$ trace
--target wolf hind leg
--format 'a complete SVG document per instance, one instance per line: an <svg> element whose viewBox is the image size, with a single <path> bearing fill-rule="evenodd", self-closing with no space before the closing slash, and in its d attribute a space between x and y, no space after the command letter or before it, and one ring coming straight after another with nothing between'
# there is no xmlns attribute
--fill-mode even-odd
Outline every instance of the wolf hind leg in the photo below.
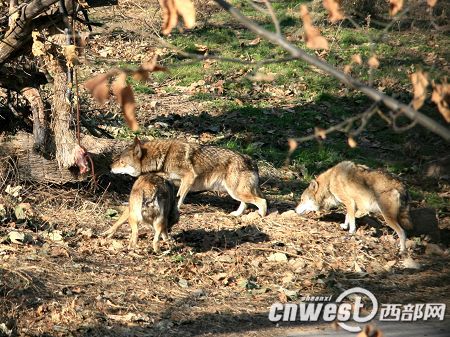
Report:
<svg viewBox="0 0 450 337"><path fill-rule="evenodd" d="M169 237L167 231L167 222L165 218L161 216L158 216L153 222L154 235L153 242L153 249L155 253L160 253L160 249L159 242L161 236L163 237L164 241L168 241Z"/></svg>
<svg viewBox="0 0 450 337"><path fill-rule="evenodd" d="M349 217L346 213L345 218L345 222L340 224L340 227L345 230L347 230L349 226Z"/></svg>
<svg viewBox="0 0 450 337"><path fill-rule="evenodd" d="M245 186L239 186L236 190L226 187L227 192L229 193L232 198L241 202L239 209L231 213L231 215L240 216L248 205L245 204L250 203L256 206L261 217L265 216L267 212L267 201L259 196L258 197L258 192L252 193L251 189Z"/></svg>
<svg viewBox="0 0 450 337"><path fill-rule="evenodd" d="M113 226L112 226L106 231L102 233L101 232L101 236L105 236L108 238L112 238L116 232L124 223L128 221L129 215L129 207L127 207L122 214L119 219L115 222Z"/></svg>
<svg viewBox="0 0 450 337"><path fill-rule="evenodd" d="M345 220L344 224L341 224L341 228L346 229L349 227L349 233L351 234L355 233L356 229L356 227L355 222L356 222L355 218L356 206L354 201L352 200L343 200L343 202L346 208L346 212Z"/></svg>

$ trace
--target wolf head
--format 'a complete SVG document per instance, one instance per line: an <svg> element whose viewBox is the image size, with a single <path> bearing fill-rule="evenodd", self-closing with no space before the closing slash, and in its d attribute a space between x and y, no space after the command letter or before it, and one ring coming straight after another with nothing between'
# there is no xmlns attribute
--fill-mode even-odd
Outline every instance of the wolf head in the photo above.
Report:
<svg viewBox="0 0 450 337"><path fill-rule="evenodd" d="M114 161L111 166L111 172L117 174L127 174L136 177L140 175L141 171L142 145L139 139L135 137L133 145L129 147L120 154L119 158Z"/></svg>
<svg viewBox="0 0 450 337"><path fill-rule="evenodd" d="M320 204L317 202L316 197L317 192L319 187L317 180L312 180L309 186L304 191L302 194L300 201L298 205L295 209L296 213L301 214L308 212L314 211L318 211L320 208Z"/></svg>

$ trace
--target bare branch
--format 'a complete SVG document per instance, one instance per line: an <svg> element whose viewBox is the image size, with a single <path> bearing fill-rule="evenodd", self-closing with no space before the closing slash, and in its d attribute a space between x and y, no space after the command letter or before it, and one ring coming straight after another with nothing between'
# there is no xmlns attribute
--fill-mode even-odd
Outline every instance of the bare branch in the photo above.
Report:
<svg viewBox="0 0 450 337"><path fill-rule="evenodd" d="M346 74L314 56L307 53L288 42L284 37L280 36L265 29L249 19L238 10L232 6L225 0L213 0L249 29L289 52L293 56L302 60L318 68L337 79L346 85L362 92L376 102L380 102L393 111L400 112L412 120L416 120L419 124L450 142L450 131L444 126L425 115L381 92L372 87L368 86Z"/></svg>
<svg viewBox="0 0 450 337"><path fill-rule="evenodd" d="M269 12L275 27L277 35L282 36L280 25L279 21L269 0L263 0Z"/></svg>

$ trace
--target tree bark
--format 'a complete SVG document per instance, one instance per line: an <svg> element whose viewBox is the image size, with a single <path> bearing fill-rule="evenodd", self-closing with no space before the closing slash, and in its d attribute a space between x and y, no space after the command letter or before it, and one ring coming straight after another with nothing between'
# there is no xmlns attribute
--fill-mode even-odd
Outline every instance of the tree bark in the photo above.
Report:
<svg viewBox="0 0 450 337"><path fill-rule="evenodd" d="M48 121L47 116L45 112L44 105L42 100L38 89L31 87L26 87L20 91L21 93L29 103L32 111L33 119L33 124L34 148L42 153L46 152L45 148L48 131L48 127L47 123Z"/></svg>

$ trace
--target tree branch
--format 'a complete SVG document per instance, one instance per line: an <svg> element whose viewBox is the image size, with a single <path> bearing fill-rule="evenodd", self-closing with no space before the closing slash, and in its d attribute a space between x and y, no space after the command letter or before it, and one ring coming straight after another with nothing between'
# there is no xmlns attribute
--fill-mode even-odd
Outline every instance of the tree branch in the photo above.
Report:
<svg viewBox="0 0 450 337"><path fill-rule="evenodd" d="M8 61L15 51L21 48L25 43L29 41L31 32L31 22L36 16L49 9L47 8L57 2L59 0L35 0L20 8L20 15L13 27L12 26L0 42L0 65L1 65Z"/></svg>
<svg viewBox="0 0 450 337"><path fill-rule="evenodd" d="M265 38L269 41L281 47L287 51L293 56L298 58L322 70L328 74L336 78L346 85L362 92L376 102L380 102L393 111L400 112L432 132L440 136L447 141L450 141L450 133L449 129L423 114L373 88L364 84L314 56L311 55L291 44L283 37L269 31L255 23L242 14L239 10L230 5L226 0L213 0L218 4L235 18L255 33Z"/></svg>

